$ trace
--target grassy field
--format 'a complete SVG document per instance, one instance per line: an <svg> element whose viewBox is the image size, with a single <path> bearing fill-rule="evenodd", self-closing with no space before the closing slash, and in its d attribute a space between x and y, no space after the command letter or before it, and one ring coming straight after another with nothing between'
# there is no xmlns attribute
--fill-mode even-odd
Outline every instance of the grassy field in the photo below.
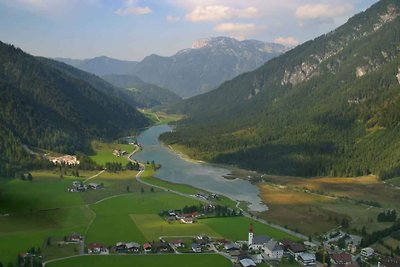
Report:
<svg viewBox="0 0 400 267"><path fill-rule="evenodd" d="M142 109L138 111L140 111L155 124L157 125L160 124L165 124L177 121L183 118L183 116L178 114L167 114L163 112L157 111L157 112L147 109Z"/></svg>
<svg viewBox="0 0 400 267"><path fill-rule="evenodd" d="M169 223L164 220L160 216L152 214L135 214L130 216L131 218L141 231L148 241L158 240L162 236L195 236L203 234L206 234L207 236L221 238L222 236L214 231L208 226L202 223L186 224L180 224L179 222Z"/></svg>
<svg viewBox="0 0 400 267"><path fill-rule="evenodd" d="M259 184L263 201L266 202L270 210L259 215L266 220L282 225L286 225L291 229L297 230L308 235L316 235L335 228L339 226L342 219L345 218L350 221L350 229L360 229L365 225L367 229L367 233L383 229L391 224L375 222L377 215L385 209L394 208L400 209L400 196L394 188L381 182L375 176L368 176L356 178L314 178L310 179L294 177L278 177L268 176L265 183ZM382 205L382 208L374 207L367 205L369 201L374 201Z"/></svg>
<svg viewBox="0 0 400 267"><path fill-rule="evenodd" d="M94 267L111 266L126 267L124 266L135 267L149 266L154 267L174 267L178 266L183 267L202 267L206 266L211 267L231 267L232 263L227 259L222 256L215 254L210 254L206 255L167 255L145 256L89 256L79 257L57 262L51 263L45 266L53 267L76 266Z"/></svg>
<svg viewBox="0 0 400 267"><path fill-rule="evenodd" d="M92 143L92 147L96 153L95 155L89 157L93 160L98 164L101 165L105 165L105 163L110 162L115 162L120 163L124 165L128 163L129 162L127 158L123 156L118 157L112 154L115 149L118 149L123 150L127 152L127 154L131 154L135 149L136 147L132 145L126 144L109 143L105 143L98 141L93 141Z"/></svg>
<svg viewBox="0 0 400 267"><path fill-rule="evenodd" d="M198 201L164 192L146 192L144 193L134 193L129 195L112 198L91 206L91 207L96 214L96 218L87 233L87 237L88 243L93 242L101 242L108 245L112 245L120 241L134 241L142 243L148 241L148 238L158 237L162 235L161 233L162 229L157 228L151 236L148 231L142 231L144 228L143 224L135 225L136 221L132 220L132 215L152 214L157 221L156 222L150 221L146 222L150 225L160 223L161 219L157 215L161 210L176 209L182 208L185 205L197 205Z"/></svg>
<svg viewBox="0 0 400 267"><path fill-rule="evenodd" d="M251 222L253 223L255 235L266 235L276 239L281 240L287 238L294 240L297 240L297 238L291 235L285 233L272 227L258 222L245 217L236 217L226 218L222 217L218 218L203 219L199 220L199 223L206 225L226 238L230 240L247 240L248 236L248 230Z"/></svg>
<svg viewBox="0 0 400 267"><path fill-rule="evenodd" d="M395 177L397 178L390 179L386 181L386 182L395 186L400 187L400 177Z"/></svg>
<svg viewBox="0 0 400 267"><path fill-rule="evenodd" d="M99 184L103 183L104 187L103 189L94 191L89 191L80 194L83 201L87 204L91 204L108 197L118 195L132 193L136 193L140 192L142 187L146 191L150 191L150 187L140 184L135 178L138 171L125 171L116 173L112 173L105 171L100 175L90 180L90 182L98 183Z"/></svg>

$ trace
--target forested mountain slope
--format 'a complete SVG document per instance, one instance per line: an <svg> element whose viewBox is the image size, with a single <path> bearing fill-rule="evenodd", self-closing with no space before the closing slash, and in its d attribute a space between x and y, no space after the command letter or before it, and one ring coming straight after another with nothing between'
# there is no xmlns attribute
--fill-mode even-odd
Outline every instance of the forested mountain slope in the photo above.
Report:
<svg viewBox="0 0 400 267"><path fill-rule="evenodd" d="M148 120L132 106L116 98L108 96L104 93L113 87L99 78L75 69L64 64L46 59L33 57L14 47L0 42L0 135L2 139L0 146L0 175L9 175L33 161L22 148L22 144L53 150L65 153L73 153L77 151L87 151L90 138L114 138L135 129L148 125Z"/></svg>
<svg viewBox="0 0 400 267"><path fill-rule="evenodd" d="M171 111L184 113L188 115L187 119L179 123L176 132L163 135L162 140L170 144L181 144L187 147L191 156L215 162L234 164L243 167L274 174L313 176L314 175L332 175L349 176L373 173L378 174L383 178L400 175L400 1L392 0L381 0L364 12L353 17L345 24L334 31L303 44L277 58L273 59L254 72L244 74L222 85L218 89L183 102L175 106Z"/></svg>
<svg viewBox="0 0 400 267"><path fill-rule="evenodd" d="M106 75L101 77L103 79L116 87L124 89L125 95L128 98L132 98L132 101L136 102L138 107L145 108L151 108L162 105L168 105L176 103L180 101L182 98L168 89L160 87L156 85L146 83L139 78L135 76L129 75Z"/></svg>

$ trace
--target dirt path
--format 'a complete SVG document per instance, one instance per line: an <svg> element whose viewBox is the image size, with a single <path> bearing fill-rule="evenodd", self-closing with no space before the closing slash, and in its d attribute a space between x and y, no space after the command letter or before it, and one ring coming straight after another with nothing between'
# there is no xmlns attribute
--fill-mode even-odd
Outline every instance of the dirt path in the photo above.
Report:
<svg viewBox="0 0 400 267"><path fill-rule="evenodd" d="M90 177L85 180L84 179L84 183L88 182L90 180L97 177L106 171L106 169L103 170L96 174Z"/></svg>

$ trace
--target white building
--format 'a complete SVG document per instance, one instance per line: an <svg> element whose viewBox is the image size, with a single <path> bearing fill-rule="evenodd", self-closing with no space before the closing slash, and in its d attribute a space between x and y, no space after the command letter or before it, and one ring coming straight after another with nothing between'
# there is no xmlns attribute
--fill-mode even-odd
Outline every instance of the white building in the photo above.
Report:
<svg viewBox="0 0 400 267"><path fill-rule="evenodd" d="M374 254L374 249L373 249L369 247L365 248L364 247L361 251L360 255L363 257L368 258L372 257Z"/></svg>
<svg viewBox="0 0 400 267"><path fill-rule="evenodd" d="M283 249L279 244L278 242L272 239L267 242L267 243L264 247L264 253L266 258L279 260L280 259L282 258L284 253Z"/></svg>
<svg viewBox="0 0 400 267"><path fill-rule="evenodd" d="M264 249L266 245L271 239L270 237L266 236L254 236L253 226L254 225L250 224L248 239L248 244L249 250L257 250L264 251Z"/></svg>
<svg viewBox="0 0 400 267"><path fill-rule="evenodd" d="M302 253L298 255L297 260L298 262L304 266L311 266L316 265L316 258L315 254L307 253Z"/></svg>

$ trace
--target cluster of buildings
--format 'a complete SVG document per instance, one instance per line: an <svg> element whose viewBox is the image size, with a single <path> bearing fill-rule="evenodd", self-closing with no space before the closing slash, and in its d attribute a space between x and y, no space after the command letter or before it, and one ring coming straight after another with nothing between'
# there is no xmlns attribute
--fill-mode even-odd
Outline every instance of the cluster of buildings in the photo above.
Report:
<svg viewBox="0 0 400 267"><path fill-rule="evenodd" d="M177 211L169 210L168 213L167 221L171 222L174 221L178 221L183 224L192 224L196 222L196 219L200 217L200 215L198 212L186 213L188 214L180 213L175 212Z"/></svg>
<svg viewBox="0 0 400 267"><path fill-rule="evenodd" d="M204 193L200 192L199 192L193 196L195 196L195 197L206 201L213 200L213 199L218 200L219 198L219 196L218 195L213 193L209 194Z"/></svg>
<svg viewBox="0 0 400 267"><path fill-rule="evenodd" d="M65 156L55 157L47 157L48 160L57 165L65 165L72 166L79 165L80 163L76 156L68 155L63 155Z"/></svg>
<svg viewBox="0 0 400 267"><path fill-rule="evenodd" d="M85 184L81 181L73 181L71 187L68 188L67 191L72 193L79 192L84 192L88 190L98 190L103 188L104 187L100 184L94 183Z"/></svg>
<svg viewBox="0 0 400 267"><path fill-rule="evenodd" d="M93 254L106 255L111 253L130 254L148 253L152 252L157 253L164 253L173 252L173 250L168 243L163 241L151 243L146 243L142 245L136 242L117 242L114 246L108 247L106 245L99 243L92 243L87 246L87 250L88 254Z"/></svg>
<svg viewBox="0 0 400 267"><path fill-rule="evenodd" d="M113 150L113 155L118 156L116 157L120 157L126 155L127 153L126 151L118 149L114 149L116 150Z"/></svg>

